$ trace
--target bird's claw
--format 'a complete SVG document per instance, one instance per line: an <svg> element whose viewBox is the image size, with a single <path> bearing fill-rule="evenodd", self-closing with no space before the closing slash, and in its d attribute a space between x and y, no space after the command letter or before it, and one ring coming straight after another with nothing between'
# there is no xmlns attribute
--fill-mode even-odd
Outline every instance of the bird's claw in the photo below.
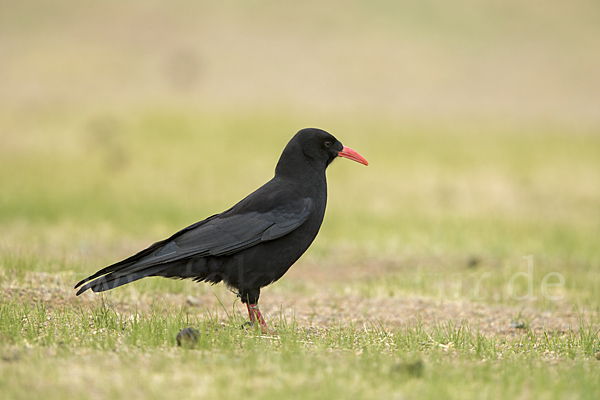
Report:
<svg viewBox="0 0 600 400"><path fill-rule="evenodd" d="M241 323L240 329L252 328L254 327L254 323L250 321L245 321L242 325Z"/></svg>

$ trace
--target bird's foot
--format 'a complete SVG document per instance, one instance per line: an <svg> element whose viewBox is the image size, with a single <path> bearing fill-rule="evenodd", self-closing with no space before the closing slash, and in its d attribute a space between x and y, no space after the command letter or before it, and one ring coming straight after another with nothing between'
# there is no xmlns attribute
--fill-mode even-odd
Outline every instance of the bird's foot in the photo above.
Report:
<svg viewBox="0 0 600 400"><path fill-rule="evenodd" d="M263 334L267 334L276 335L277 331L269 329L263 317L257 304L250 304L246 303L250 319L250 321L254 326L257 322L260 327Z"/></svg>
<svg viewBox="0 0 600 400"><path fill-rule="evenodd" d="M246 322L242 323L240 327L241 329L252 328L254 327L254 323L249 321L244 321Z"/></svg>

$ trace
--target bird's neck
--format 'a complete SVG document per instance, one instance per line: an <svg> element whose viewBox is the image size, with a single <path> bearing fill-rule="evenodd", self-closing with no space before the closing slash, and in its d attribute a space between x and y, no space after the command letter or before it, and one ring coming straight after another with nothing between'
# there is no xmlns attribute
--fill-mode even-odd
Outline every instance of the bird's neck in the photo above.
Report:
<svg viewBox="0 0 600 400"><path fill-rule="evenodd" d="M307 157L302 153L292 152L286 153L285 150L275 169L275 177L292 180L301 184L304 184L312 186L322 184L326 185L326 177L325 172L326 166L322 166L318 164L318 161Z"/></svg>

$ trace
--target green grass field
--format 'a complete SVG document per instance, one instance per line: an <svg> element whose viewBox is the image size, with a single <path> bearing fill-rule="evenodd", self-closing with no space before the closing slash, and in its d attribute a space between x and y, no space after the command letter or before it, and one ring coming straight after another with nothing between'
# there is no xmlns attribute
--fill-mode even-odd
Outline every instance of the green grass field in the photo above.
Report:
<svg viewBox="0 0 600 400"><path fill-rule="evenodd" d="M532 3L488 1L453 4L433 0L402 2L310 2L298 7L274 2L109 2L93 7L77 2L6 2L0 16L0 391L2 399L206 398L309 399L595 399L600 398L600 65L598 5L591 1ZM296 131L309 125L325 129L370 160L368 168L339 159L328 169L329 203L323 227L312 247L281 280L262 290L260 306L278 336L241 328L247 317L244 306L224 287L150 277L102 295L88 293L76 298L72 287L78 280L190 224L229 207L270 178L281 150ZM177 347L176 334L188 326L201 331L196 346Z"/></svg>

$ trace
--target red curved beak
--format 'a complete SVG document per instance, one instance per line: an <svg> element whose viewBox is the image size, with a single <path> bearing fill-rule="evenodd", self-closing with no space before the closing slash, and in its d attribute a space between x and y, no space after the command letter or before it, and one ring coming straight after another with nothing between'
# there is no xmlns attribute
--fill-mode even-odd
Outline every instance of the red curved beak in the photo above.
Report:
<svg viewBox="0 0 600 400"><path fill-rule="evenodd" d="M348 147L344 146L342 151L338 152L338 156L346 158L360 163L364 165L368 166L368 161L357 152Z"/></svg>

